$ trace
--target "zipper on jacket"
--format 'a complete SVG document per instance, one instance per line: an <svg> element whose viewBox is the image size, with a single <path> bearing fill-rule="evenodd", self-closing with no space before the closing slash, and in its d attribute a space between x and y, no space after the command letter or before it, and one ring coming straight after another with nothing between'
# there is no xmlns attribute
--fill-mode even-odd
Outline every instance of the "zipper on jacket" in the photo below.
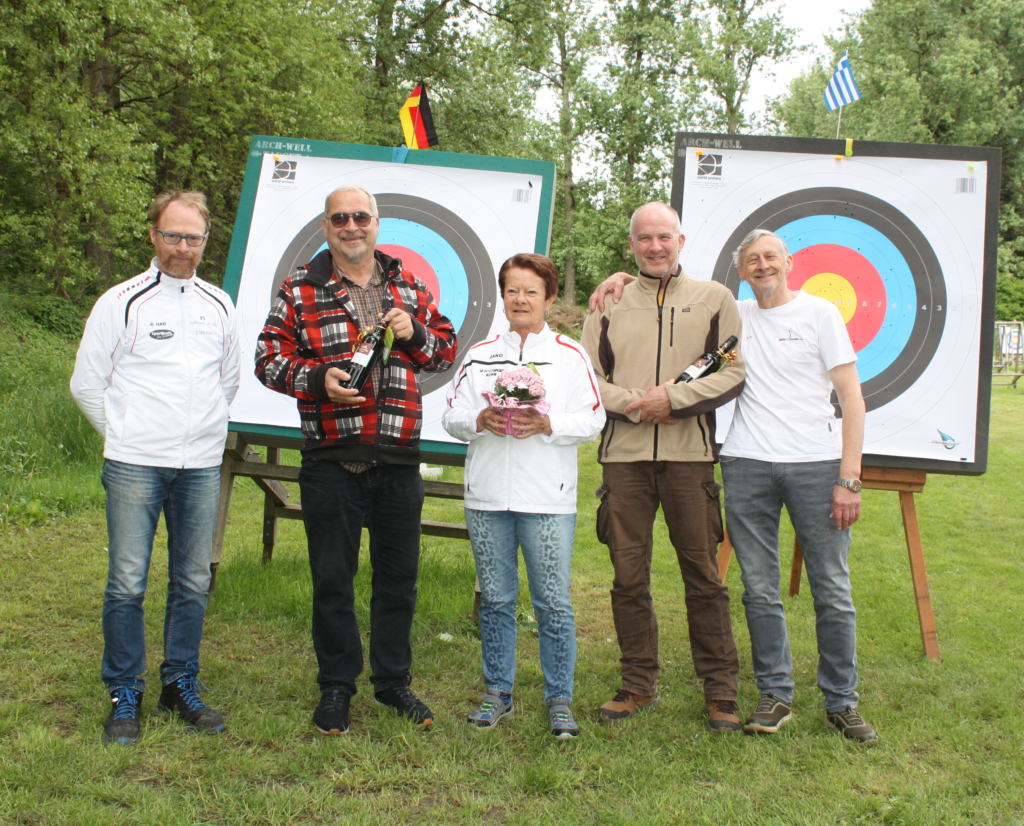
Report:
<svg viewBox="0 0 1024 826"><path fill-rule="evenodd" d="M671 307L670 322L670 347L674 346L674 326L675 306Z"/></svg>
<svg viewBox="0 0 1024 826"><path fill-rule="evenodd" d="M188 399L184 441L182 445L182 468L186 468L186 454L190 436L193 388L193 373L188 351L188 327L185 310L185 288L183 284L179 289L179 306L182 328L182 342L183 354L188 374Z"/></svg>
<svg viewBox="0 0 1024 826"><path fill-rule="evenodd" d="M663 318L663 304L667 287L667 281L663 281L659 289L657 300L658 306L658 343L656 363L656 378L655 385L660 385L660 371L662 352ZM659 435L659 425L655 424L654 429L653 458L656 462L658 459Z"/></svg>

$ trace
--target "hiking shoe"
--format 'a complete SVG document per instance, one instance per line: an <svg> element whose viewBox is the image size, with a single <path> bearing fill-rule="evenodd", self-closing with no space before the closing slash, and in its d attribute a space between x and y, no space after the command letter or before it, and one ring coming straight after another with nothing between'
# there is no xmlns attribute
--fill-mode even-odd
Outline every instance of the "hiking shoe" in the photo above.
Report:
<svg viewBox="0 0 1024 826"><path fill-rule="evenodd" d="M562 703L553 703L548 710L551 734L558 739L572 739L579 736L579 729L575 722L572 712L568 704Z"/></svg>
<svg viewBox="0 0 1024 826"><path fill-rule="evenodd" d="M498 691L487 690L481 699L482 703L478 710L468 716L467 721L479 729L492 729L503 719L513 714L514 706L511 696L506 704Z"/></svg>
<svg viewBox="0 0 1024 826"><path fill-rule="evenodd" d="M120 686L111 691L110 695L112 706L110 713L105 722L102 738L102 743L113 743L125 745L134 745L139 741L142 692L127 686Z"/></svg>
<svg viewBox="0 0 1024 826"><path fill-rule="evenodd" d="M765 692L760 698L754 710L747 720L742 729L747 733L775 733L786 723L792 719L791 706L776 698L772 692Z"/></svg>
<svg viewBox="0 0 1024 826"><path fill-rule="evenodd" d="M189 662L186 666L186 673L171 683L164 685L156 709L161 712L174 712L194 730L211 734L221 733L225 728L223 716L218 712L208 707L198 696L199 690L207 690L206 686L197 676L197 667Z"/></svg>
<svg viewBox="0 0 1024 826"><path fill-rule="evenodd" d="M607 720L615 720L628 718L641 709L652 708L658 705L659 699L657 695L639 695L621 688L614 697L599 708L600 715Z"/></svg>
<svg viewBox="0 0 1024 826"><path fill-rule="evenodd" d="M433 721L433 715L429 708L415 696L413 692L406 686L397 686L380 690L375 693L375 700L378 704L393 708L400 715L413 721L418 728L427 728L431 726Z"/></svg>
<svg viewBox="0 0 1024 826"><path fill-rule="evenodd" d="M349 711L351 696L347 691L339 688L331 688L321 693L321 698L313 715L313 722L318 731L327 735L340 735L349 732Z"/></svg>
<svg viewBox="0 0 1024 826"><path fill-rule="evenodd" d="M841 733L847 738L868 746L873 745L878 742L878 736L874 730L860 715L855 707L847 707L838 711L826 713L827 722L830 727Z"/></svg>
<svg viewBox="0 0 1024 826"><path fill-rule="evenodd" d="M705 702L708 715L707 726L711 732L736 732L740 730L742 725L738 712L737 704L734 700L716 699Z"/></svg>

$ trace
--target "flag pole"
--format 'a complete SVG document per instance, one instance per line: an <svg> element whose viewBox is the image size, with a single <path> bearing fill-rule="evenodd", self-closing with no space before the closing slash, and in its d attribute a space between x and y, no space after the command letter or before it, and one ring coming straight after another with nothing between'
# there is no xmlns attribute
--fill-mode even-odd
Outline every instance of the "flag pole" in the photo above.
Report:
<svg viewBox="0 0 1024 826"><path fill-rule="evenodd" d="M839 139L841 122L842 113L843 105L841 104L839 108L839 116L837 124L837 128L836 139Z"/></svg>

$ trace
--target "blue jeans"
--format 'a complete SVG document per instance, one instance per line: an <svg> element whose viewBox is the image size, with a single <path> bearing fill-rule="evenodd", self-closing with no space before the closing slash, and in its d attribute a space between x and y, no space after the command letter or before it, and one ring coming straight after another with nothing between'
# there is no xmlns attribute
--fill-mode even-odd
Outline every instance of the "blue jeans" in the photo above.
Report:
<svg viewBox="0 0 1024 826"><path fill-rule="evenodd" d="M369 557L372 566L369 641L371 679L376 691L411 683L411 631L417 596L421 514L425 488L417 465L379 465L357 474L342 467L338 461L320 458L313 454L304 454L299 479L312 581L312 639L318 663L318 685L322 691L339 687L354 695L357 677L363 669L363 652L355 608L354 579L358 570L361 534L365 523L369 533Z"/></svg>
<svg viewBox="0 0 1024 826"><path fill-rule="evenodd" d="M544 678L544 697L546 704L572 701L576 656L575 620L570 598L571 568L576 514L539 514L505 511L485 511L466 508L465 515L481 589L480 626L484 678L486 689L507 693L513 692L516 666L516 608L519 590L518 549L522 547L532 602L538 621L541 666Z"/></svg>
<svg viewBox="0 0 1024 826"><path fill-rule="evenodd" d="M143 603L146 591L153 541L162 509L168 534L168 590L164 627L164 656L159 673L164 686L186 673L187 663L199 664L199 653L211 576L212 547L218 506L220 477L219 468L181 469L134 465L106 459L101 477L105 489L109 548L109 570L103 609L104 653L102 663L102 678L109 688L128 686L143 692L146 683L140 676L146 669Z"/></svg>
<svg viewBox="0 0 1024 826"><path fill-rule="evenodd" d="M779 527L781 507L785 504L802 549L816 614L816 632L819 657L817 679L828 713L857 704L856 614L852 601L848 562L850 530L839 531L830 517L832 494L841 462L775 463L723 455L721 462L725 492L726 527L741 569L745 589L743 600L751 642L753 665L759 689L791 704L793 695L792 662L783 605L780 595Z"/></svg>

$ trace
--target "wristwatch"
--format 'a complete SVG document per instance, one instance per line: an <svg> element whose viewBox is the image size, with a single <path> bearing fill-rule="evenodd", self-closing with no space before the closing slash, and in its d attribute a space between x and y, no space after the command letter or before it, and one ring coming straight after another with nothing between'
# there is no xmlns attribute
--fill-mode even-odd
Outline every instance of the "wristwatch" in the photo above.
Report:
<svg viewBox="0 0 1024 826"><path fill-rule="evenodd" d="M860 493L862 486L862 482L858 479L837 479L836 485L847 488L855 493Z"/></svg>

